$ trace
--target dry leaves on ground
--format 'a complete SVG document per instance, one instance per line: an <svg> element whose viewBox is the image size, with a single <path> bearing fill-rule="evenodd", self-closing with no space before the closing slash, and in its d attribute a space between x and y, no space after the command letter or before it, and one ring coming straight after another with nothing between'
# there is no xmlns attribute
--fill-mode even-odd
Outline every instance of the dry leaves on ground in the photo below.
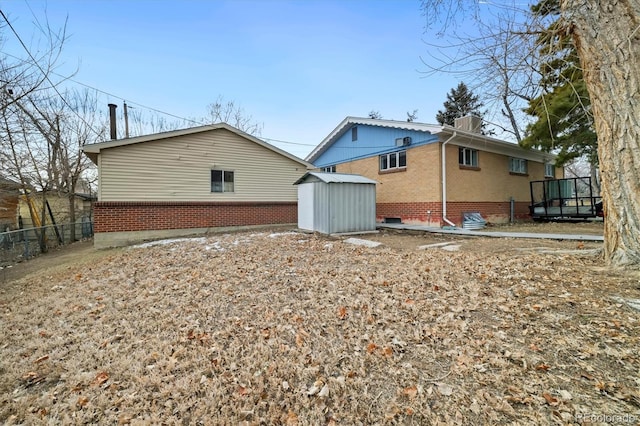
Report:
<svg viewBox="0 0 640 426"><path fill-rule="evenodd" d="M604 268L593 254L544 254L534 250L478 250L484 239L460 240L461 251L349 245L340 239L294 233L237 233L132 248L111 254L83 269L74 267L9 283L0 290L2 344L0 348L0 420L8 424L61 423L307 424L473 424L503 423L556 424L575 423L584 414L628 414L640 419L639 312L610 297L640 298L638 277ZM421 244L436 241L435 237L422 236Z"/></svg>

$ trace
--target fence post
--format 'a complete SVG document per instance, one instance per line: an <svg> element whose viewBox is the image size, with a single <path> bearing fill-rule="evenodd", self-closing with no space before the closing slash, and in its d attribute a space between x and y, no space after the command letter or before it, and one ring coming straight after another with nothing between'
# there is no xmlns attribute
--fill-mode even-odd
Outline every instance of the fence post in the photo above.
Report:
<svg viewBox="0 0 640 426"><path fill-rule="evenodd" d="M28 234L26 230L23 230L22 234L23 238L24 246L25 247L24 254L25 259L29 260L29 247Z"/></svg>

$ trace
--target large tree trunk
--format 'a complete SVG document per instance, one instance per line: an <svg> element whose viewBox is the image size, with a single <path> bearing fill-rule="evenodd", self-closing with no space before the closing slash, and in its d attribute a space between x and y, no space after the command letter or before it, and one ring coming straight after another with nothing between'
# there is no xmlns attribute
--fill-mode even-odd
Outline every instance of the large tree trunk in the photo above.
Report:
<svg viewBox="0 0 640 426"><path fill-rule="evenodd" d="M605 237L604 256L611 265L640 265L640 0L561 0L562 13L573 35L584 71L584 77L591 99L597 135L605 218L604 233Z"/></svg>

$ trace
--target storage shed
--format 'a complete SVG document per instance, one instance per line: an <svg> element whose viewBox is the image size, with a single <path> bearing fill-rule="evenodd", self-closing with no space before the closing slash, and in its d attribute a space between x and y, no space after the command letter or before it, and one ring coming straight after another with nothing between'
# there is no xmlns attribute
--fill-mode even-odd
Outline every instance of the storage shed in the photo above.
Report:
<svg viewBox="0 0 640 426"><path fill-rule="evenodd" d="M376 181L359 175L335 173L313 172L308 172L293 184L298 186L298 227L303 230L327 234L375 231L376 227Z"/></svg>

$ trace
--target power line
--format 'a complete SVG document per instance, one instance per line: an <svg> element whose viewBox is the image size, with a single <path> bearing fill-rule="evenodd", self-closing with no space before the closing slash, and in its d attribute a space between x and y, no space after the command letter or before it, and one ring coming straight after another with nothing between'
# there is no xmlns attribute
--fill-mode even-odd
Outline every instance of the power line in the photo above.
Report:
<svg viewBox="0 0 640 426"><path fill-rule="evenodd" d="M46 80L51 86L51 87L58 95L63 102L85 125L98 136L102 137L101 133L97 131L82 117L81 117L67 101L50 79L48 75L35 58L25 44L3 11L0 8L0 13L7 24L22 46L35 65L41 72Z"/></svg>

